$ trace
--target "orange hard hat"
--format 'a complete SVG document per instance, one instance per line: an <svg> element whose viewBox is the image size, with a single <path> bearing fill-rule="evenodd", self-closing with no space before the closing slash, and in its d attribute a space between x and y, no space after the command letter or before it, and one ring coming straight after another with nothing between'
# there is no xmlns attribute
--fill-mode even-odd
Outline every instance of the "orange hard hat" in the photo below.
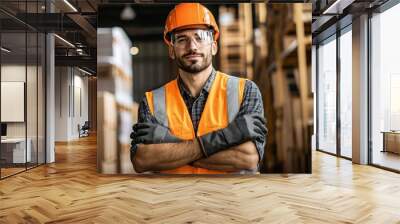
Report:
<svg viewBox="0 0 400 224"><path fill-rule="evenodd" d="M204 25L208 26L212 28L214 32L214 40L217 40L219 36L219 29L214 17L210 11L204 6L199 3L181 3L176 5L174 9L170 11L170 12L167 18L164 30L164 41L169 45L171 45L170 38L170 33L175 30L181 28L186 28L195 27L200 25Z"/></svg>

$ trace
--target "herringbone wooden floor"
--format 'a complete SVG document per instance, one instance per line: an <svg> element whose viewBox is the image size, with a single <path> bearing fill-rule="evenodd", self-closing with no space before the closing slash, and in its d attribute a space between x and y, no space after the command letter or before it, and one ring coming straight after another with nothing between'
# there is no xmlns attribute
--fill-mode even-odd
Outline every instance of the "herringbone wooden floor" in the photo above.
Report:
<svg viewBox="0 0 400 224"><path fill-rule="evenodd" d="M127 176L119 175L109 176L97 174L95 166L96 158L95 138L91 137L77 142L57 145L56 152L57 163L40 167L4 180L0 182L0 223L180 223L374 223L400 223L400 175L368 166L352 165L350 161L336 158L316 151L313 155L313 175L273 175L230 177L201 177Z"/></svg>

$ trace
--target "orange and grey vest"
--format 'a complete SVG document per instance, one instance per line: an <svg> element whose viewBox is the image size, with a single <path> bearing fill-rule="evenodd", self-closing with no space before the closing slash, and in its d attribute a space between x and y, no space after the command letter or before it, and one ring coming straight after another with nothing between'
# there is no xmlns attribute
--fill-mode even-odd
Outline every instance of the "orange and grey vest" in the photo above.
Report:
<svg viewBox="0 0 400 224"><path fill-rule="evenodd" d="M173 80L161 87L150 92L146 92L146 97L150 111L160 123L169 128L172 134L184 140L192 140L197 136L201 136L216 130L224 128L234 119L239 111L241 103L243 99L245 79L232 76L219 72L217 72L202 113L197 132L195 133L192 121L188 110L179 90L177 79ZM160 171L161 173L184 174L213 174L228 173L224 171L212 170L186 165L175 169Z"/></svg>

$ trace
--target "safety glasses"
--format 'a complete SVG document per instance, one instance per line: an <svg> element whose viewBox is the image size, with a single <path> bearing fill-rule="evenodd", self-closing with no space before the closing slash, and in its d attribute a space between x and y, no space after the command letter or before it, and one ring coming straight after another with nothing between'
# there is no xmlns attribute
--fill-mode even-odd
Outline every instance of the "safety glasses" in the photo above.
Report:
<svg viewBox="0 0 400 224"><path fill-rule="evenodd" d="M213 32L210 30L204 30L200 29L198 30L193 31L195 32L187 33L173 33L171 36L171 42L173 46L179 48L183 48L187 47L190 42L193 41L196 45L198 47L202 47L211 44L213 40Z"/></svg>

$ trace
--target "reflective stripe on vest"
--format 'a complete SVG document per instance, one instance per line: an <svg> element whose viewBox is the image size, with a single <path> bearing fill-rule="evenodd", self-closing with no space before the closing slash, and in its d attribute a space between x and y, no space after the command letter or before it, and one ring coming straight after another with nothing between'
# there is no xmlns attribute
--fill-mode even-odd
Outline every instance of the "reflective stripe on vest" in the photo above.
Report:
<svg viewBox="0 0 400 224"><path fill-rule="evenodd" d="M168 127L168 122L166 110L165 93L165 88L163 87L161 87L153 91L153 103L154 113L153 113L158 122L159 122L165 126L166 127Z"/></svg>
<svg viewBox="0 0 400 224"><path fill-rule="evenodd" d="M229 123L232 122L238 113L240 108L240 104L241 100L239 94L239 78L231 76L227 81L227 86L226 90L227 94L227 103L228 115Z"/></svg>
<svg viewBox="0 0 400 224"><path fill-rule="evenodd" d="M197 136L201 136L210 132L226 127L236 116L239 111L244 91L245 79L235 77L217 72L201 116L197 133ZM176 79L161 87L145 94L148 102L151 113L154 115L158 122L169 128L174 135L182 139L190 140L196 137L190 115L185 103L180 93L177 81ZM161 171L161 173L181 173L185 174L200 173L208 174L213 173L226 173L228 172L193 167L187 165L176 169Z"/></svg>

